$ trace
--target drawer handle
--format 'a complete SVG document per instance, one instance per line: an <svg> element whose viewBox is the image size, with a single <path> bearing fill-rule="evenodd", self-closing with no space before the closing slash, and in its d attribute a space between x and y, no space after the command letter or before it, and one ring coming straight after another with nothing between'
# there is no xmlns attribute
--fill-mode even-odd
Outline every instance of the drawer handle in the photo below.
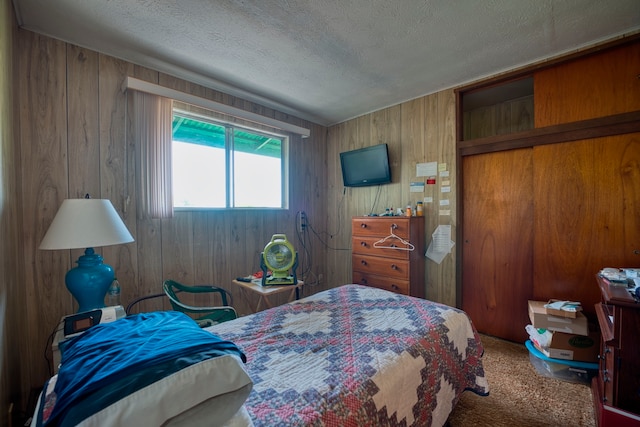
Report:
<svg viewBox="0 0 640 427"><path fill-rule="evenodd" d="M367 285L365 284L369 284L368 283L366 278L362 278L360 282L360 284Z"/></svg>
<svg viewBox="0 0 640 427"><path fill-rule="evenodd" d="M367 224L365 223L360 223L362 224L360 225L362 229L363 227L363 229L367 227Z"/></svg>
<svg viewBox="0 0 640 427"><path fill-rule="evenodd" d="M366 247L367 245L367 243L363 241L364 242L362 242L359 244L363 247Z"/></svg>
<svg viewBox="0 0 640 427"><path fill-rule="evenodd" d="M396 291L400 289L398 285L394 284L392 284L391 287L392 289L396 290Z"/></svg>
<svg viewBox="0 0 640 427"><path fill-rule="evenodd" d="M367 265L367 262L365 260L361 260L361 264L363 265Z"/></svg>
<svg viewBox="0 0 640 427"><path fill-rule="evenodd" d="M391 269L396 270L398 270L398 266L394 264L392 264L391 267Z"/></svg>
<svg viewBox="0 0 640 427"><path fill-rule="evenodd" d="M391 225L392 230L393 229L398 229L398 225L394 223Z"/></svg>

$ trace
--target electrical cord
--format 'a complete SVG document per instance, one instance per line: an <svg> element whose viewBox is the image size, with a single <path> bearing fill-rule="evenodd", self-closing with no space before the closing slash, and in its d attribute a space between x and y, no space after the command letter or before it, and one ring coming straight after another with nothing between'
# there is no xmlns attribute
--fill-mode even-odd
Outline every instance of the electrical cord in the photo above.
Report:
<svg viewBox="0 0 640 427"><path fill-rule="evenodd" d="M325 248L337 251L351 251L351 248L339 248L331 246L325 239L325 235L332 239L341 233L342 219L342 207L345 201L347 188L344 186L341 198L338 203L338 211L337 222L338 226L337 231L333 234L325 231L319 232L314 228L305 211L305 219L304 226L298 228L298 216L302 211L298 212L296 216L295 223L296 237L302 249L302 257L299 252L299 262L302 272L300 276L302 281L311 286L319 284L319 280L317 274L313 272L312 268L313 264L313 254L311 249L308 244L310 230L314 235ZM380 190L380 186L378 186L378 191L372 209L374 208L379 198ZM308 275L313 275L313 282L307 279Z"/></svg>
<svg viewBox="0 0 640 427"><path fill-rule="evenodd" d="M319 233L313 228L307 218L307 225L318 239L329 249L336 250L349 250L351 249L340 249L331 247L322 239L321 235L327 236L331 239L341 233L342 219L342 205L344 204L347 187L344 187L342 197L338 203L337 210L337 221L338 227L336 233L331 233L324 231Z"/></svg>
<svg viewBox="0 0 640 427"><path fill-rule="evenodd" d="M309 224L308 226L321 243L328 249L339 251L349 251L351 250L350 246L349 248L338 248L330 246L326 241L324 241L317 231ZM331 235L332 239L335 235Z"/></svg>
<svg viewBox="0 0 640 427"><path fill-rule="evenodd" d="M166 294L164 292L162 293L142 296L135 299L130 302L127 306L125 310L126 315L128 315L132 313L132 308L139 303L146 300L162 297L166 297ZM177 291L176 293L180 292L181 291Z"/></svg>
<svg viewBox="0 0 640 427"><path fill-rule="evenodd" d="M52 351L52 347L54 338L57 333L60 329L58 323L53 329L53 330L47 339L43 355L46 362L47 367L48 371L50 377L53 376L52 366L53 360L48 358L49 351L53 352ZM53 354L52 357L53 359Z"/></svg>
<svg viewBox="0 0 640 427"><path fill-rule="evenodd" d="M305 231L310 230L327 249L339 251L350 251L352 248L339 248L333 247L326 242L323 236L327 236L332 239L341 233L342 217L342 206L345 200L347 188L344 186L341 199L338 203L337 212L337 221L338 227L336 233L330 233L326 231L318 232L313 226L307 214L306 219L306 227Z"/></svg>
<svg viewBox="0 0 640 427"><path fill-rule="evenodd" d="M381 191L381 185L378 185L377 188L376 195L373 202L371 209L369 213L370 216L374 213L375 207L379 200L379 198Z"/></svg>
<svg viewBox="0 0 640 427"><path fill-rule="evenodd" d="M296 235L302 249L302 256L299 256L302 271L301 276L301 280L307 285L313 286L319 283L316 274L312 272L313 258L313 254L307 242L309 240L308 235L308 218L304 212L305 218L305 222L303 227L296 229ZM310 281L308 278L309 274L313 276L314 280Z"/></svg>

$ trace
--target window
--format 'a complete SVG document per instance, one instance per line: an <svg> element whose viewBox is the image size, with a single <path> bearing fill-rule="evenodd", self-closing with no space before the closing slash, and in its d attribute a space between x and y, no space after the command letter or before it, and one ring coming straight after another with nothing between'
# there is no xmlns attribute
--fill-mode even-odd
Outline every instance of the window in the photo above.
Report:
<svg viewBox="0 0 640 427"><path fill-rule="evenodd" d="M221 122L174 108L172 132L172 141L173 204L175 209L228 208L287 208L287 169L286 165L287 141L286 137L245 128L235 125Z"/></svg>

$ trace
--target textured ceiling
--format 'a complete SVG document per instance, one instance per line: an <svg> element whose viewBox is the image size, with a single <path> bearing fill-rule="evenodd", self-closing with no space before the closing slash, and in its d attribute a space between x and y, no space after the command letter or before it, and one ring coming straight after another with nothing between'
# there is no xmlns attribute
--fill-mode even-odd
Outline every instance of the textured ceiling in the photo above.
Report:
<svg viewBox="0 0 640 427"><path fill-rule="evenodd" d="M161 71L325 125L333 124L385 107L607 40L640 31L640 0L252 0L13 0L19 25L23 28Z"/></svg>

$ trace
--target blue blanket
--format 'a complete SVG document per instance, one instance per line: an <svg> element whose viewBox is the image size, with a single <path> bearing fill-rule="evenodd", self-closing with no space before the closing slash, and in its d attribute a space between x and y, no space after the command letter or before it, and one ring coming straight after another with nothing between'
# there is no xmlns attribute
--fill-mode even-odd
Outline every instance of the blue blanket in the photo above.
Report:
<svg viewBox="0 0 640 427"><path fill-rule="evenodd" d="M181 312L167 311L132 315L110 323L97 325L80 335L61 344L62 360L54 390L54 402L43 402L40 408L49 407L44 416L42 409L38 415L38 425L72 425L125 396L177 371L200 361L226 354L236 354L246 363L246 357L235 344L201 329L191 318ZM54 404L53 409L47 404Z"/></svg>

